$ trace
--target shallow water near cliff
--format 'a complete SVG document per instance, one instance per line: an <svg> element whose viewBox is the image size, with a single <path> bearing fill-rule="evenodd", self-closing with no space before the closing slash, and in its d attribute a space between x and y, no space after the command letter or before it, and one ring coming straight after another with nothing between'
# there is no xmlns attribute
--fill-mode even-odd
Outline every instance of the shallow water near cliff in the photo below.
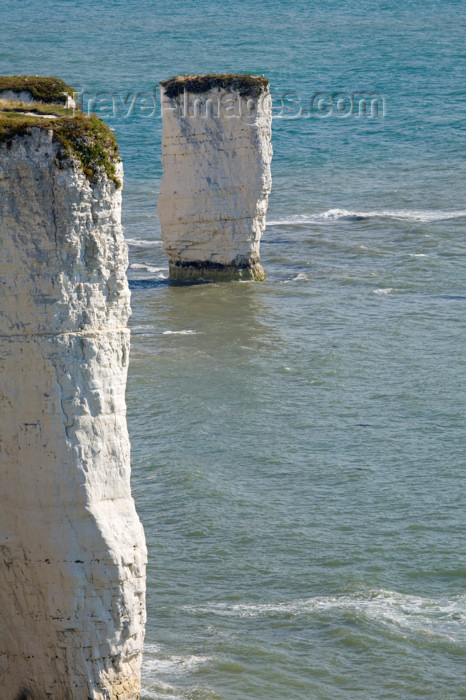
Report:
<svg viewBox="0 0 466 700"><path fill-rule="evenodd" d="M273 189L261 252L268 282L171 287L167 282L168 266L161 246L156 204L160 174L160 117L103 115L118 135L125 166L123 216L130 253L132 352L127 395L133 469L133 491L149 544L147 640L143 672L143 699L181 698L190 700L436 698L466 697L466 609L464 539L465 303L466 162L458 140L466 115L464 95L464 7L453 0L438 3L389 1L377 10L372 2L239 2L226 7L212 1L168 3L75 0L71 17L69 5L58 0L7 2L2 5L3 43L0 55L2 73L56 74L89 93L150 90L158 80L186 72L252 71L267 74L276 92L295 91L305 106L315 92L379 91L386 99L386 117L273 119Z"/></svg>

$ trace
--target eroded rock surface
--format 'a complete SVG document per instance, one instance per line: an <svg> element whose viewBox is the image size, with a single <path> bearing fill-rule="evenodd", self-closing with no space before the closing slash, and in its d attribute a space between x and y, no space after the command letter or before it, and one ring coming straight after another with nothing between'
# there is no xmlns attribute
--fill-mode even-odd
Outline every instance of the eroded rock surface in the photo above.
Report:
<svg viewBox="0 0 466 700"><path fill-rule="evenodd" d="M130 491L130 449L126 424L125 391L129 352L129 294L125 273L128 259L120 222L121 191L104 172L89 181L77 160L56 161L58 145L49 131L32 127L28 134L15 136L10 144L0 144L0 691L2 700L31 697L37 700L138 699L145 616L145 572L146 552L143 532Z"/></svg>

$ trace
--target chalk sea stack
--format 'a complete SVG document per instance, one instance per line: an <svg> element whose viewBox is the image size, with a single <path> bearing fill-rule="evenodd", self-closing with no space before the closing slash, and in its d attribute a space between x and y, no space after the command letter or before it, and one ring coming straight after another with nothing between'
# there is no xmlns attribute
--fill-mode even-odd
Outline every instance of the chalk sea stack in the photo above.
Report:
<svg viewBox="0 0 466 700"><path fill-rule="evenodd" d="M17 79L0 79L0 89L8 83L8 99L0 102L0 660L0 693L2 700L25 698L60 700L136 700L140 694L140 673L145 617L145 540L130 491L130 450L126 422L125 391L129 352L128 314L130 297L126 278L127 256L120 220L122 168L113 134L98 118L67 112L67 98L25 103L21 96L25 75ZM35 96L35 78L29 77L29 92ZM58 92L70 94L60 83Z"/></svg>
<svg viewBox="0 0 466 700"><path fill-rule="evenodd" d="M258 280L265 279L259 253L260 240L265 228L265 218L271 185L271 106L268 80L262 76L213 74L200 76L186 75L163 81L160 86L163 127L162 144L163 173L158 206L163 245L168 258L170 279L183 281Z"/></svg>

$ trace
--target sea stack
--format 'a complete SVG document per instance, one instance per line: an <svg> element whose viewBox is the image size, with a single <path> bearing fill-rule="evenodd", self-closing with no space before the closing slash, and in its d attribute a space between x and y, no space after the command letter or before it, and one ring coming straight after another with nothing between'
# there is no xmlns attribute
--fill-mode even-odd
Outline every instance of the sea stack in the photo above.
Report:
<svg viewBox="0 0 466 700"><path fill-rule="evenodd" d="M265 279L259 253L260 240L265 227L265 218L271 185L271 104L268 81L264 76L242 75L184 75L161 82L160 87L163 126L162 145L163 172L158 206L163 245L168 257L170 279L182 281L259 280Z"/></svg>
<svg viewBox="0 0 466 700"><path fill-rule="evenodd" d="M48 103L0 103L0 666L1 700L90 700L136 700L140 695L140 673L145 617L145 540L130 491L130 448L126 423L125 392L129 352L128 318L130 297L126 278L127 256L120 220L122 167L113 133L99 119L79 114L71 115L53 96Z"/></svg>

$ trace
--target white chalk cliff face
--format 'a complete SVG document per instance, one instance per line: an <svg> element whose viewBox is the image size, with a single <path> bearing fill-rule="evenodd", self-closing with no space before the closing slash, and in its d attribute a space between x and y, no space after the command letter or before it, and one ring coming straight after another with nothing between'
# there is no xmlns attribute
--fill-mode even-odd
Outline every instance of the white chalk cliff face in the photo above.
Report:
<svg viewBox="0 0 466 700"><path fill-rule="evenodd" d="M92 185L85 177L79 164L66 161L58 168L55 158L58 147L49 131L33 128L29 135L16 136L10 146L0 144L0 697L4 700L31 698L38 700L138 699L145 616L145 572L146 552L143 532L130 491L130 452L125 413L125 390L129 351L129 293L126 279L127 253L120 223L121 192L103 172Z"/></svg>
<svg viewBox="0 0 466 700"><path fill-rule="evenodd" d="M268 88L257 98L241 97L237 91L222 87L213 87L201 93L187 92L168 98L166 89L161 84L161 96L163 125L162 148L163 173L158 206L163 245L169 261L171 279L264 279L264 272L260 264L259 245L264 230L268 198L271 187L270 161L272 156L271 137L271 109Z"/></svg>

